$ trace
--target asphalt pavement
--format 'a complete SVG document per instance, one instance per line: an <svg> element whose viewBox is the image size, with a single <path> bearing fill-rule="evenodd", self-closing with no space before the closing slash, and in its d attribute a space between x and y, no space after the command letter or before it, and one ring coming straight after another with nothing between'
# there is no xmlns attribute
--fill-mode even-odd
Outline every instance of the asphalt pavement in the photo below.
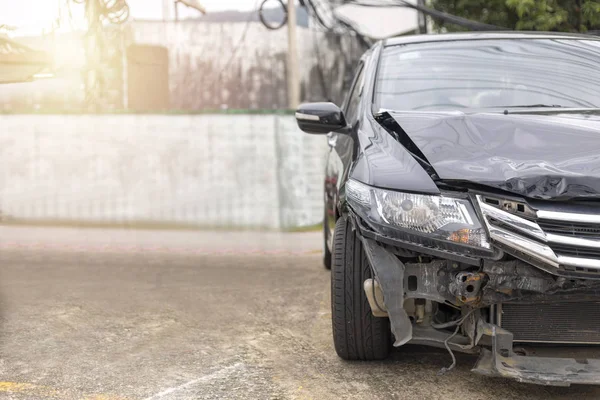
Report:
<svg viewBox="0 0 600 400"><path fill-rule="evenodd" d="M452 361L445 351L411 345L395 350L391 358L383 362L345 362L336 357L331 340L329 274L320 264L320 233L206 232L13 227L0 226L0 399L85 399L89 400L208 399L543 399L600 398L600 388L581 386L566 388L543 387L478 376L470 372L475 357L459 356L457 369L440 377L437 372Z"/></svg>

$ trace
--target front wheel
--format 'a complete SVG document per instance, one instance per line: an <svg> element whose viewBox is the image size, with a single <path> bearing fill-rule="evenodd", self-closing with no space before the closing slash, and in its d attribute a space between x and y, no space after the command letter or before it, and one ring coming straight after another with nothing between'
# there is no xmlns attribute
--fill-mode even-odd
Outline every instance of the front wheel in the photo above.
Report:
<svg viewBox="0 0 600 400"><path fill-rule="evenodd" d="M329 220L327 215L327 211L325 211L323 222L323 264L326 269L331 269L332 261L332 256L329 244L330 242L329 237L330 233L329 226Z"/></svg>
<svg viewBox="0 0 600 400"><path fill-rule="evenodd" d="M391 335L389 319L376 317L372 313L369 303L363 288L365 280L374 277L361 242L347 219L343 217L336 222L333 240L331 285L333 337L336 352L344 360L378 360L385 359L390 353Z"/></svg>

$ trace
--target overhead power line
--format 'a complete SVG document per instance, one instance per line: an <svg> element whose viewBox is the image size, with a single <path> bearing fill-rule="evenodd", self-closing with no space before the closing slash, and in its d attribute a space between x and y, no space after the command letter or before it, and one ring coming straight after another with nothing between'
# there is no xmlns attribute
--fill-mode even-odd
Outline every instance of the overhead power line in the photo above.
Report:
<svg viewBox="0 0 600 400"><path fill-rule="evenodd" d="M345 3L373 7L387 7L400 6L414 9L435 19L448 23L464 27L475 31L508 30L508 28L484 23L457 16L425 6L411 3L405 0L390 0L386 1L360 0L349 0Z"/></svg>
<svg viewBox="0 0 600 400"><path fill-rule="evenodd" d="M272 30L277 30L283 27L287 24L288 20L288 14L287 7L283 0L273 0L280 6L284 16L281 22L275 24L271 24L265 16L264 11L266 7L271 1L269 0L263 0L258 9L259 18L262 23L267 29Z"/></svg>
<svg viewBox="0 0 600 400"><path fill-rule="evenodd" d="M257 5L260 0L256 0L255 5L255 11L249 14L248 18L243 29L242 34L240 38L232 50L229 58L222 68L220 68L219 74L217 79L213 83L213 88L217 88L218 85L222 83L222 78L225 71L228 71L231 66L235 60L239 50L244 44L246 40L247 34L252 23L254 18L254 12L258 12Z"/></svg>
<svg viewBox="0 0 600 400"><path fill-rule="evenodd" d="M305 5L310 15L321 27L330 32L341 34L349 32L353 32L359 41L364 47L368 48L372 45L372 41L360 33L359 29L351 24L336 17L331 2L319 0L304 0Z"/></svg>

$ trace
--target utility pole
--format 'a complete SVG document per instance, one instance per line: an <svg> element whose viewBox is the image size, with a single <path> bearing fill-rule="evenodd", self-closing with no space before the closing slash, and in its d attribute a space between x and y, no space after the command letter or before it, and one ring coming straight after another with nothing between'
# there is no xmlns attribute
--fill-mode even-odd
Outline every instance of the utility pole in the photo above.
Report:
<svg viewBox="0 0 600 400"><path fill-rule="evenodd" d="M297 43L296 26L297 22L296 13L295 0L288 0L287 10L288 19L287 23L288 27L288 51L287 64L288 74L287 78L288 82L288 105L290 109L295 110L298 106L300 102L300 82L297 49Z"/></svg>

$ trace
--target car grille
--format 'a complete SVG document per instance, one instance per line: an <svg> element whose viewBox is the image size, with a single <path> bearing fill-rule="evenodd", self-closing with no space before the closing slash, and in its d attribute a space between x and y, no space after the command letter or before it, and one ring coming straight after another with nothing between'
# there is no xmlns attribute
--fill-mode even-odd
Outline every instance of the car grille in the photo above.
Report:
<svg viewBox="0 0 600 400"><path fill-rule="evenodd" d="M507 252L551 273L558 275L600 279L600 207L542 202L535 203L535 209L526 202L517 202L479 195L477 199L492 240Z"/></svg>
<svg viewBox="0 0 600 400"><path fill-rule="evenodd" d="M577 237L600 240L600 226L596 224L581 223L577 223L561 221L551 221L539 220L537 222L541 229L548 233L551 233L561 235L569 235Z"/></svg>
<svg viewBox="0 0 600 400"><path fill-rule="evenodd" d="M600 259L600 249L586 248L574 246L555 244L551 244L550 247L557 255L562 255L575 257L590 258L596 258Z"/></svg>
<svg viewBox="0 0 600 400"><path fill-rule="evenodd" d="M515 342L561 343L578 344L600 344L600 302L569 302L538 304L516 304L506 303L499 307L501 313L500 324L503 328L513 333Z"/></svg>

